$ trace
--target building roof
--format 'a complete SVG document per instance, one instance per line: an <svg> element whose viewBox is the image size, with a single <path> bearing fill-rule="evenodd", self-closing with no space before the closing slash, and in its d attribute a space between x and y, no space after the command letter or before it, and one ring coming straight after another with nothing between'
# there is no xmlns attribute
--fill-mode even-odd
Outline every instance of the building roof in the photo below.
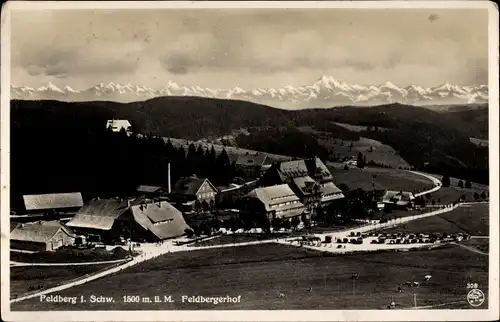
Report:
<svg viewBox="0 0 500 322"><path fill-rule="evenodd" d="M182 178L178 180L172 189L172 192L175 193L185 195L196 195L199 190L205 181L217 192L217 189L208 179L204 178L199 178L195 176L190 176L192 177Z"/></svg>
<svg viewBox="0 0 500 322"><path fill-rule="evenodd" d="M330 180L334 179L329 170L320 158L315 157L315 158L305 160L310 176L319 181Z"/></svg>
<svg viewBox="0 0 500 322"><path fill-rule="evenodd" d="M51 209L72 208L83 207L83 201L81 193L76 192L74 193L57 193L49 194L27 195L23 195L24 205L26 210L46 210Z"/></svg>
<svg viewBox="0 0 500 322"><path fill-rule="evenodd" d="M68 235L74 237L74 233L67 227L60 223L55 221L46 222L41 221L34 223L19 224L14 230L10 232L10 240L33 242L42 243L46 243L50 241L59 230L61 230Z"/></svg>
<svg viewBox="0 0 500 322"><path fill-rule="evenodd" d="M165 239L180 236L185 233L185 230L190 228L186 223L182 215L182 213L166 201L160 201L156 202L148 202L141 204L132 205L131 209L135 220L145 229L151 232L160 239Z"/></svg>
<svg viewBox="0 0 500 322"><path fill-rule="evenodd" d="M306 195L310 194L314 192L313 188L317 185L316 181L309 176L302 176L304 177L299 177L293 178L293 181L295 185L300 191L302 195Z"/></svg>
<svg viewBox="0 0 500 322"><path fill-rule="evenodd" d="M153 193L161 191L164 188L160 186L141 185L137 188L137 189L136 191L146 193Z"/></svg>
<svg viewBox="0 0 500 322"><path fill-rule="evenodd" d="M322 185L322 194L335 194L342 193L341 189L340 189L332 182L330 181Z"/></svg>
<svg viewBox="0 0 500 322"><path fill-rule="evenodd" d="M383 203L394 203L398 205L405 205L407 204L415 198L412 192L400 191L388 191L387 190L382 198Z"/></svg>
<svg viewBox="0 0 500 322"><path fill-rule="evenodd" d="M108 120L106 126L107 128L111 127L112 131L117 132L118 132L122 129L128 130L131 126L131 123L127 120Z"/></svg>
<svg viewBox="0 0 500 322"><path fill-rule="evenodd" d="M104 230L110 230L112 227L116 219L129 209L127 201L123 201L112 199L101 199L97 200L92 200L86 203L66 225L70 227L86 228Z"/></svg>
<svg viewBox="0 0 500 322"><path fill-rule="evenodd" d="M255 155L240 155L236 160L236 165L243 166L263 166L268 160L268 158L266 154L257 154Z"/></svg>
<svg viewBox="0 0 500 322"><path fill-rule="evenodd" d="M266 211L278 210L285 210L296 207L303 207L303 205L299 199L296 195L291 189L288 184L283 184L279 185L271 186L267 187L257 188L251 191L246 197L257 198L264 204ZM287 205L282 205L277 208L274 206L284 203L290 203Z"/></svg>
<svg viewBox="0 0 500 322"><path fill-rule="evenodd" d="M292 160L294 161L290 161L280 162L278 165L278 169L281 174L287 178L301 177L302 176L308 175L308 170L306 165L305 160Z"/></svg>
<svg viewBox="0 0 500 322"><path fill-rule="evenodd" d="M289 179L300 177L309 176L315 180L321 182L331 180L334 178L324 163L318 158L312 158L310 159L306 159L287 161L280 162L275 164L275 167L278 172L278 174L282 181Z"/></svg>

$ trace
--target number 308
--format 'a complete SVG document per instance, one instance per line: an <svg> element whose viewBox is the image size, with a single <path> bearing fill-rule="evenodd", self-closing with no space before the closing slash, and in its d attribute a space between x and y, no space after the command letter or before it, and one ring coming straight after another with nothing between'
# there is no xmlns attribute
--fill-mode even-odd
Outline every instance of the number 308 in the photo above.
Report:
<svg viewBox="0 0 500 322"><path fill-rule="evenodd" d="M478 288L478 284L476 283L467 283L467 289L476 289Z"/></svg>

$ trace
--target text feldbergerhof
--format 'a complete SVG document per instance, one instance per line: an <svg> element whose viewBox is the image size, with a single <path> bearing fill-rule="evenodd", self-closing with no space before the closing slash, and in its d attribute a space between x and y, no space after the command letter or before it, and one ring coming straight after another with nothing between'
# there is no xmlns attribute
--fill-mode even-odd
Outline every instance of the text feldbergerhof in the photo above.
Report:
<svg viewBox="0 0 500 322"><path fill-rule="evenodd" d="M183 295L181 298L182 303L208 303L212 304L217 305L221 303L240 303L241 301L241 295L237 296L230 296L228 295L220 297L200 296L191 296Z"/></svg>

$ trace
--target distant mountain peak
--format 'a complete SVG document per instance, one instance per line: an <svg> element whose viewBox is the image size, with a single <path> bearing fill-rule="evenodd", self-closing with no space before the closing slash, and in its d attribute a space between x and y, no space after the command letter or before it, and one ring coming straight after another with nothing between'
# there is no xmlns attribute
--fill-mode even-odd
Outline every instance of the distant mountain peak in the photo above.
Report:
<svg viewBox="0 0 500 322"><path fill-rule="evenodd" d="M324 75L309 85L299 86L286 85L281 87L271 88L260 87L252 89L247 89L236 86L229 88L205 88L198 85L189 86L170 80L158 89L131 83L121 84L113 82L101 82L87 89L75 89L68 84L61 88L51 83L35 89L27 86L11 86L11 95L13 99L56 99L66 101L80 101L105 100L123 102L129 102L164 96L196 96L213 98L246 100L256 103L287 109L320 108L350 105L370 106L391 103L399 103L424 106L431 105L469 104L486 103L488 99L488 85L470 85L466 86L446 83L433 87L428 87L412 84L402 88L389 80L380 85L370 85L350 84L337 79L332 76Z"/></svg>

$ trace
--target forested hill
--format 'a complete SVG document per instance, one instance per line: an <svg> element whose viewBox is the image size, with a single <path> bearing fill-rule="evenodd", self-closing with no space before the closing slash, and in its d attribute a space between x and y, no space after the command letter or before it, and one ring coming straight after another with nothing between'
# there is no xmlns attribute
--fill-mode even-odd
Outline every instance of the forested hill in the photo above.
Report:
<svg viewBox="0 0 500 322"><path fill-rule="evenodd" d="M487 181L488 149L475 146L469 141L469 137L483 139L487 138L488 112L487 106L470 111L458 108L453 112L437 112L420 107L398 104L394 104L372 107L342 107L338 108L289 111L243 101L214 99L194 97L162 97L145 101L129 103L103 102L16 101L11 102L11 123L20 130L28 128L50 129L52 125L63 122L79 128L83 131L104 126L106 120L114 118L130 120L138 132L160 136L190 139L215 138L243 128L250 129L250 137L246 142L256 142L262 145L263 135L271 138L276 131L276 137L299 126L308 126L342 139L355 140L361 136L378 140L393 147L409 163L419 168L426 166L435 171L442 172L447 171L474 176L473 181ZM369 126L367 130L355 133L337 126L334 122L356 125ZM310 134L294 134L297 140L311 147ZM289 149L281 145L279 153L284 153ZM383 128L383 132L376 129Z"/></svg>

